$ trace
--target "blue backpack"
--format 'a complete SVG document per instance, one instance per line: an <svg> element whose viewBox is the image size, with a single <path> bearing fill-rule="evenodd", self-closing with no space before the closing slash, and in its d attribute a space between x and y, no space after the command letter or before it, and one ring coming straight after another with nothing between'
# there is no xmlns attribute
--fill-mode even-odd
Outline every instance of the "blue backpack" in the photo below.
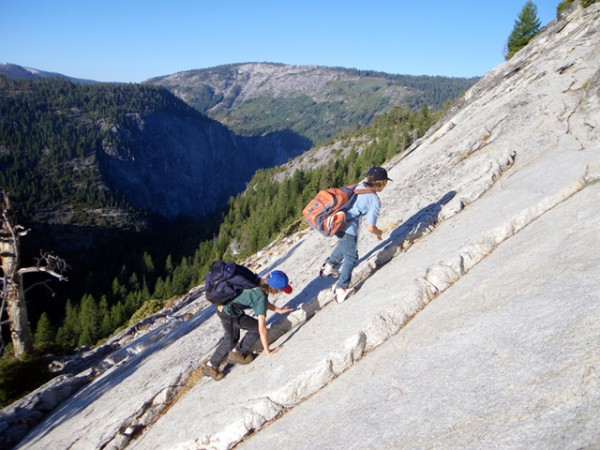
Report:
<svg viewBox="0 0 600 450"><path fill-rule="evenodd" d="M217 261L212 263L210 271L206 274L205 281L205 290L207 300L213 304L217 305L225 303L235 298L245 289L250 289L259 286L261 280L259 276L243 265L239 265L233 262L225 262Z"/></svg>

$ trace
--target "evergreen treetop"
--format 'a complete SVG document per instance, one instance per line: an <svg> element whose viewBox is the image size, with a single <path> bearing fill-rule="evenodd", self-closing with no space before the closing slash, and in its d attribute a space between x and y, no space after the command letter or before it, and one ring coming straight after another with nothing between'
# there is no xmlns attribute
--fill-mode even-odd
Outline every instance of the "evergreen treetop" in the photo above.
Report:
<svg viewBox="0 0 600 450"><path fill-rule="evenodd" d="M514 28L509 36L507 44L507 53L505 57L508 60L517 52L527 45L532 38L538 33L541 25L539 18L537 16L537 6L530 0L528 0L519 14L515 22Z"/></svg>

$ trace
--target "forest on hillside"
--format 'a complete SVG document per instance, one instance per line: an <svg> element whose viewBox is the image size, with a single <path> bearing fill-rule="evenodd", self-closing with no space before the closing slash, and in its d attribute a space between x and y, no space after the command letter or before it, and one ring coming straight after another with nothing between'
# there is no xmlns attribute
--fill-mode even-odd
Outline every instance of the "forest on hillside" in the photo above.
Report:
<svg viewBox="0 0 600 450"><path fill-rule="evenodd" d="M35 221L41 210L60 217L59 222L65 224L126 227L132 218L93 213L98 209L117 208L130 213L135 213L125 199L108 189L101 177L96 160L105 145L121 146L124 138L114 130L127 127L128 122L135 121L137 117L161 109L193 111L164 89L136 84L104 84L86 85L55 79L15 80L0 75L0 184L11 196L18 209L19 218L26 222Z"/></svg>

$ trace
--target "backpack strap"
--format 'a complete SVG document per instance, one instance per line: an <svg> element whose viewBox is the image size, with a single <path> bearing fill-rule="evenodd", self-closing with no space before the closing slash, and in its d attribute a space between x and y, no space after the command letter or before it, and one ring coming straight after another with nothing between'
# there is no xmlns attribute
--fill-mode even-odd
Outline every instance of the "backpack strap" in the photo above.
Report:
<svg viewBox="0 0 600 450"><path fill-rule="evenodd" d="M356 194L358 195L363 194L375 194L377 197L377 193L374 189L370 188L360 189L356 189L357 185L347 187L350 189ZM360 215L348 220L348 223L357 219L363 215Z"/></svg>
<svg viewBox="0 0 600 450"><path fill-rule="evenodd" d="M360 194L371 193L377 195L377 193L374 189L370 188L361 189L357 189L355 188L359 185L355 185L347 187L356 193L356 194Z"/></svg>
<svg viewBox="0 0 600 450"><path fill-rule="evenodd" d="M366 194L371 193L377 195L377 192L374 190L370 188L366 189L358 189L353 191L357 194Z"/></svg>

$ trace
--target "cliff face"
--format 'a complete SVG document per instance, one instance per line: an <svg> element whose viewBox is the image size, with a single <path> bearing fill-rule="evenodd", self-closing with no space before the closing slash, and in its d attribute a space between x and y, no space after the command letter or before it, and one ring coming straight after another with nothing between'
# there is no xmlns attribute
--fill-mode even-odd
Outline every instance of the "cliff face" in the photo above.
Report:
<svg viewBox="0 0 600 450"><path fill-rule="evenodd" d="M151 211L164 217L186 216L197 217L208 215L227 203L230 196L242 191L256 169L278 165L301 153L302 150L289 144L297 138L291 134L279 133L254 138L237 136L224 126L199 114L173 114L162 111L157 111L147 116L138 117L131 128L114 130L124 136L128 146L116 147L105 142L99 162L103 176L109 186L122 193L134 206Z"/></svg>
<svg viewBox="0 0 600 450"><path fill-rule="evenodd" d="M387 164L391 181L381 194L382 212L377 225L385 231L382 243L366 232L359 237L360 260L351 280L358 291L340 306L331 297L332 280L318 278L318 268L337 242L306 230L274 243L246 262L260 274L284 269L295 287L292 296L275 296L272 301L294 307L289 316L269 316L269 338L283 349L269 357L261 355L249 366L226 367L227 376L220 382L198 377L200 363L213 352L222 332L220 322L199 288L191 292L177 305L123 331L101 347L65 364L65 374L1 413L0 429L5 440L34 423L38 424L18 443L21 448L254 448L332 448L596 448L600 440L600 389L598 339L600 332L600 122L600 3L551 23L526 48L485 76L465 97L464 104L406 152Z"/></svg>

